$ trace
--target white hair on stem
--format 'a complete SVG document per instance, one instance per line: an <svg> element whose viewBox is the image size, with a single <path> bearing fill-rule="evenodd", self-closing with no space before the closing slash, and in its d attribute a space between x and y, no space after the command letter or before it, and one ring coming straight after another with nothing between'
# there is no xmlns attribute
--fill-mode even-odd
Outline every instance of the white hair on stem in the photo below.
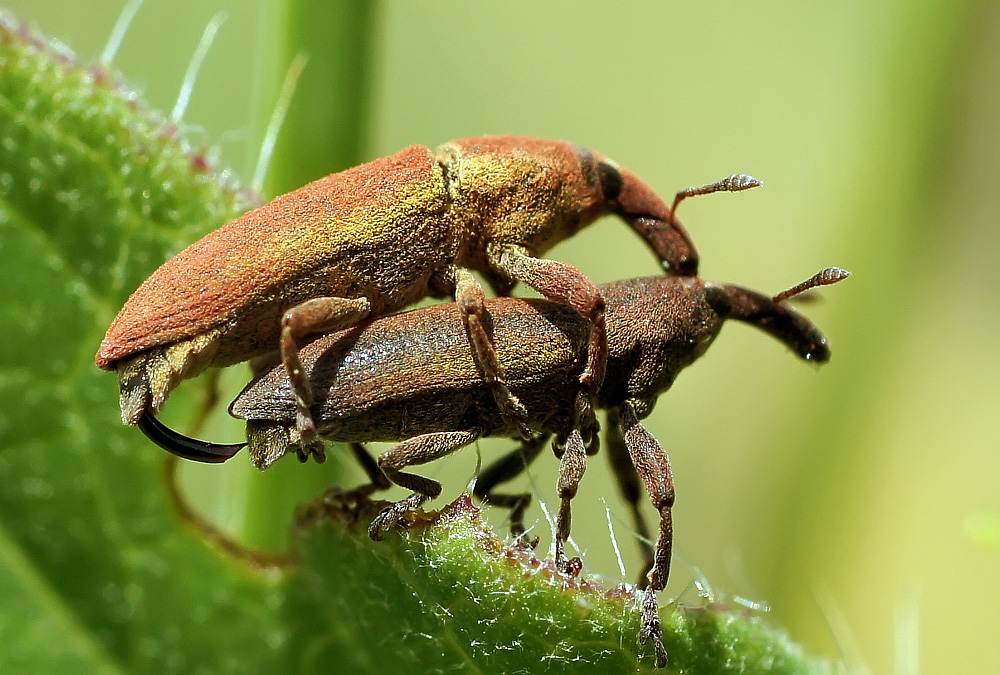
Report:
<svg viewBox="0 0 1000 675"><path fill-rule="evenodd" d="M170 120L176 124L181 121L188 105L198 73L220 27L225 21L227 17L224 12L219 12L213 17L204 30L186 71L175 105L170 115Z"/></svg>
<svg viewBox="0 0 1000 675"><path fill-rule="evenodd" d="M102 64L110 64L114 59L121 44L125 34L136 14L143 4L144 0L130 0L123 9L115 23L107 44L101 54L99 61Z"/></svg>
<svg viewBox="0 0 1000 675"><path fill-rule="evenodd" d="M293 95L299 79L309 58L301 51L293 60L288 69L262 143L251 185L252 189L259 194L262 190L264 181L278 135L282 126Z"/></svg>
<svg viewBox="0 0 1000 675"><path fill-rule="evenodd" d="M613 549L616 556L622 579L626 579L627 574L626 570L614 530L612 519L611 510L606 501L602 497L602 501L605 505L606 516L609 533Z"/></svg>
<svg viewBox="0 0 1000 675"><path fill-rule="evenodd" d="M832 638L841 661L850 675L870 675L870 671L864 663L853 631L849 622L828 590L822 587L817 587L813 592L815 600Z"/></svg>

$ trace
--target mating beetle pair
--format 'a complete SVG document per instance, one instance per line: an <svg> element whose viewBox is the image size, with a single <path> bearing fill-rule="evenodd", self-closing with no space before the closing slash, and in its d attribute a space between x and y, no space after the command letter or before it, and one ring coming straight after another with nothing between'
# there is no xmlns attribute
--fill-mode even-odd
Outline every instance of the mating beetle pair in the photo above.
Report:
<svg viewBox="0 0 1000 675"><path fill-rule="evenodd" d="M370 531L373 537L441 490L436 482L401 470L436 459L487 435L523 437L522 446L483 472L476 492L489 501L512 507L514 529L519 531L527 495L493 495L493 487L513 477L539 453L550 434L560 461L557 561L564 570L571 566L562 549L570 531L570 504L584 472L586 455L598 450L593 405L610 410L607 434L609 453L642 532L638 508L640 477L661 519L656 547L648 551L649 583L644 597L642 642L653 638L659 665L665 662L654 593L667 582L672 534L673 487L667 454L639 423L677 374L705 351L727 317L750 322L785 342L801 357L822 362L829 356L824 338L808 321L784 306L785 299L808 287L840 280L846 273L831 269L773 299L738 287L700 281L694 247L673 211L687 195L752 187L757 182L744 176L680 193L670 208L634 176L590 152L560 142L506 137L455 141L432 154L420 146L319 181L253 211L188 248L156 272L130 299L102 342L97 364L119 372L123 418L175 453L204 461L223 461L244 446L206 444L172 433L152 416L178 381L213 365L224 365L279 351L282 365L260 375L233 404L232 413L247 419L250 456L262 469L293 448L303 458L323 456L318 437L357 443L376 440L404 441L380 456L372 487L384 486L386 477L414 493L378 516ZM596 287L572 266L535 257L603 213L618 213L649 243L670 276ZM467 268L478 269L499 294L521 280L541 292L549 301L486 300ZM391 312L421 296L454 293L458 302L359 324L365 317ZM312 334L342 329L298 349Z"/></svg>
<svg viewBox="0 0 1000 675"><path fill-rule="evenodd" d="M212 366L225 366L279 351L297 399L297 426L305 446L316 449L311 390L297 351L308 336L349 327L368 317L389 314L425 296L455 296L475 350L475 358L505 416L518 421L524 409L507 389L481 314L483 291L469 270L478 270L498 294L504 295L519 281L578 312L588 325L587 364L579 378L589 393L599 387L607 361L602 299L594 284L573 266L537 256L604 214L618 214L644 239L670 275L696 275L698 258L692 243L670 208L636 176L592 152L563 142L516 137L485 137L453 141L434 151L414 145L394 155L323 178L252 211L198 241L164 264L132 295L107 332L96 357L97 366L119 373L123 422L136 425L146 412L156 413L177 383ZM752 179L723 182L711 189L742 190L755 184Z"/></svg>

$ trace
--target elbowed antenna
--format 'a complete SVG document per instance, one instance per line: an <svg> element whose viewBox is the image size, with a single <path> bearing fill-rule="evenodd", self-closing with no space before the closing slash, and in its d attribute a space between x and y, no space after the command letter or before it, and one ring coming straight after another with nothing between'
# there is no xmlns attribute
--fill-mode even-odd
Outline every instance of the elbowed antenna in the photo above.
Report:
<svg viewBox="0 0 1000 675"><path fill-rule="evenodd" d="M823 270L807 280L771 297L752 290L736 286L717 284L706 285L707 297L719 316L738 320L754 325L787 345L802 359L819 363L826 363L830 357L828 341L815 325L806 318L788 307L785 301L814 287L836 283L848 277L850 273L840 268L832 267Z"/></svg>
<svg viewBox="0 0 1000 675"><path fill-rule="evenodd" d="M747 174L735 174L716 182L698 187L690 187L676 193L671 209L671 214L675 213L680 203L685 199L693 196L704 195L722 191L735 192L747 190L762 185L761 181Z"/></svg>
<svg viewBox="0 0 1000 675"><path fill-rule="evenodd" d="M773 302L779 303L796 296L815 287L833 284L838 282L850 276L850 272L838 267L830 267L822 270L809 279L786 290L773 296Z"/></svg>
<svg viewBox="0 0 1000 675"><path fill-rule="evenodd" d="M197 440L180 434L165 426L147 411L140 418L137 425L147 438L168 452L184 459L206 463L221 463L232 457L245 447L247 443L227 444L219 444Z"/></svg>

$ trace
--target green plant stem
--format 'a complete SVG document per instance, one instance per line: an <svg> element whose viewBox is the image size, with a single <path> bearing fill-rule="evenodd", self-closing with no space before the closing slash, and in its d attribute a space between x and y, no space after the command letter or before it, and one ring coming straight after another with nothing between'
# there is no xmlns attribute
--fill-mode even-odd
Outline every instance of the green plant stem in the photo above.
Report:
<svg viewBox="0 0 1000 675"><path fill-rule="evenodd" d="M366 140L366 121L375 19L374 3L367 0L328 2L321 0L295 0L267 5L263 21L262 57L267 64L259 71L269 73L269 81L258 90L258 113L262 138L289 66L298 55L306 55L305 67L296 86L267 171L264 192L268 198L291 190L318 178L361 162ZM285 546L291 505L316 495L339 476L333 463L320 472L313 467L277 466L274 475L254 482L249 492L243 535L257 545L278 548Z"/></svg>

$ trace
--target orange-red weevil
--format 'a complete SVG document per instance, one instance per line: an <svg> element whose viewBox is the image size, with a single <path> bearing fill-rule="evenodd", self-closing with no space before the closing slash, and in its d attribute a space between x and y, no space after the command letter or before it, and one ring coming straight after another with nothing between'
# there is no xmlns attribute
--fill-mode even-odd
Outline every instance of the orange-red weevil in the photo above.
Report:
<svg viewBox="0 0 1000 675"><path fill-rule="evenodd" d="M508 389L483 317L483 291L468 270L479 270L498 294L506 294L518 280L551 300L574 308L588 325L586 364L579 379L591 396L601 385L607 356L603 300L596 286L572 265L537 257L603 214L618 214L644 239L670 275L696 275L698 258L690 238L673 214L678 202L689 194L751 188L758 183L745 175L681 193L669 207L641 179L597 154L561 141L502 136L456 140L433 151L416 145L390 156L329 176L280 197L213 232L166 262L133 293L110 327L95 358L99 367L118 372L123 422L136 425L145 412L156 412L177 383L212 366L226 366L278 351L297 398L297 433L318 461L323 458L310 410L313 396L297 352L305 337L353 326L364 318L390 313L423 297L456 296L481 371L505 417L515 421L525 435L524 408Z"/></svg>

